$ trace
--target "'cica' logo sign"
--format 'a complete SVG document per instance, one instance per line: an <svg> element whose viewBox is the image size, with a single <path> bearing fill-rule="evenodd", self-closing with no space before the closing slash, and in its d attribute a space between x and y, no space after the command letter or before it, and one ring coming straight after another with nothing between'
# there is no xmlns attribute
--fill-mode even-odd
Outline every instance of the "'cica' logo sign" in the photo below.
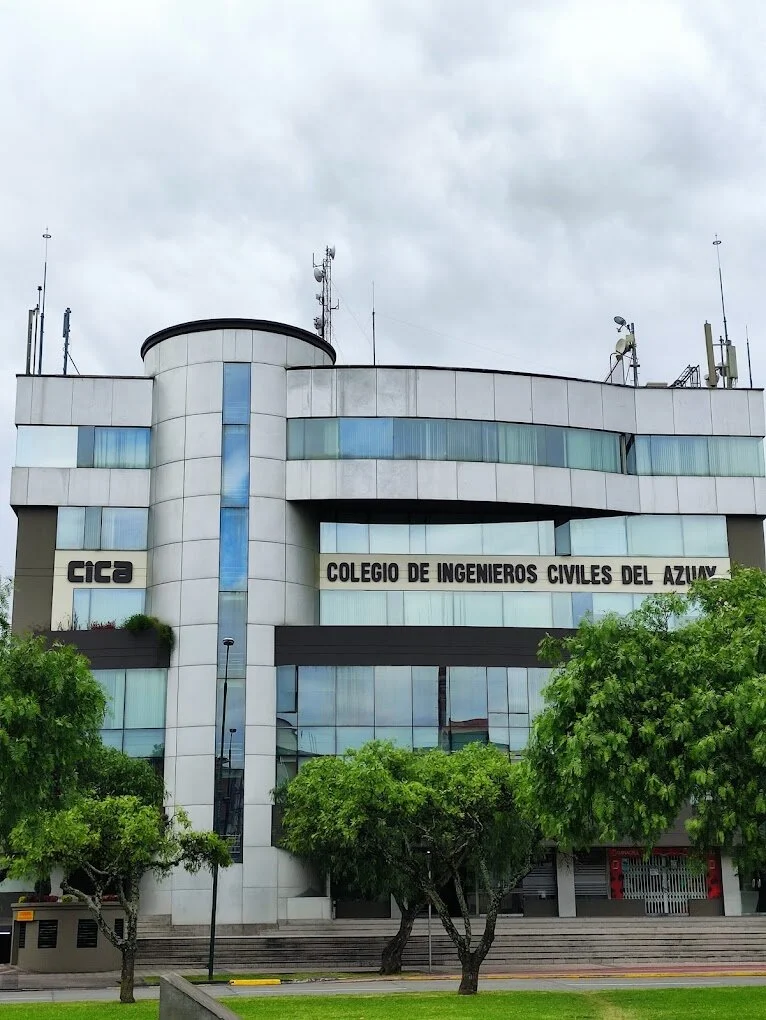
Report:
<svg viewBox="0 0 766 1020"><path fill-rule="evenodd" d="M67 572L67 580L71 583L130 584L133 578L133 564L129 561L109 561L105 560L89 561L72 560L68 563Z"/></svg>

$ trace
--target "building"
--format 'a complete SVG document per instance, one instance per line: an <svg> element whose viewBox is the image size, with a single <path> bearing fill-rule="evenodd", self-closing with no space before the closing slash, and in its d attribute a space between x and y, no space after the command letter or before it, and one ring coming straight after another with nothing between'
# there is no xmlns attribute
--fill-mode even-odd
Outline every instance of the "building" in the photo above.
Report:
<svg viewBox="0 0 766 1020"><path fill-rule="evenodd" d="M162 761L170 802L183 805L197 827L216 825L230 836L237 864L222 874L217 920L233 925L330 915L330 898L300 863L273 847L271 789L313 755L337 753L378 736L416 747L456 747L479 738L515 751L523 747L548 674L535 655L543 633L571 629L585 613L629 612L646 593L683 587L699 570L725 572L731 560L764 568L764 404L761 390L626 386L531 374L423 367L336 366L334 350L315 334L273 321L217 319L172 326L149 337L140 348L145 375L132 377L19 376L17 398L18 445L10 498L18 518L13 627L48 631L83 648L112 699L103 739L129 752ZM739 888L730 862L711 859L708 875L674 893L672 876L684 871L683 834L675 833L646 869L625 848L604 848L570 865L555 856L524 882L525 912L716 911L740 912ZM210 913L210 877L180 873L167 887L147 889L143 910L183 924L207 924ZM144 611L173 627L172 655L151 630L135 635L121 627L127 618ZM347 909L342 890L332 890L340 914Z"/></svg>

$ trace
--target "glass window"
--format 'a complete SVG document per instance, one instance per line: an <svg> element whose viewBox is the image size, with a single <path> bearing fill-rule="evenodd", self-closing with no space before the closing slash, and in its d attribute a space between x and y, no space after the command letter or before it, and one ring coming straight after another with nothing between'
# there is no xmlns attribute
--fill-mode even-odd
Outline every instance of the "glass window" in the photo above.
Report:
<svg viewBox="0 0 766 1020"><path fill-rule="evenodd" d="M287 459L305 459L305 432L306 420L302 419L288 419L287 424Z"/></svg>
<svg viewBox="0 0 766 1020"><path fill-rule="evenodd" d="M496 463L498 459L498 442L497 425L493 422L457 420L446 420L446 460L486 462Z"/></svg>
<svg viewBox="0 0 766 1020"><path fill-rule="evenodd" d="M334 418L323 419L319 418L305 420L304 455L305 459L314 459L339 458L339 434L338 419Z"/></svg>
<svg viewBox="0 0 766 1020"><path fill-rule="evenodd" d="M228 678L244 678L247 658L247 592L229 592L221 591L219 595L218 620L218 677L224 677L226 667L226 648L223 644L224 638L232 638L234 643L229 650Z"/></svg>
<svg viewBox="0 0 766 1020"><path fill-rule="evenodd" d="M104 468L149 468L149 450L150 428L102 427L96 426L94 432L94 441L92 466Z"/></svg>
<svg viewBox="0 0 766 1020"><path fill-rule="evenodd" d="M126 673L125 702L125 728L164 728L166 699L167 673L166 669L128 669Z"/></svg>
<svg viewBox="0 0 766 1020"><path fill-rule="evenodd" d="M553 627L558 628L570 629L574 626L573 620L571 595L568 593L552 593Z"/></svg>
<svg viewBox="0 0 766 1020"><path fill-rule="evenodd" d="M489 725L489 742L505 752L509 751L509 735L507 726L497 726Z"/></svg>
<svg viewBox="0 0 766 1020"><path fill-rule="evenodd" d="M375 679L375 726L401 726L412 727L412 671L410 666L379 666L374 669Z"/></svg>
<svg viewBox="0 0 766 1020"><path fill-rule="evenodd" d="M426 524L426 553L431 554L455 554L464 553L476 555L481 553L482 547L482 524Z"/></svg>
<svg viewBox="0 0 766 1020"><path fill-rule="evenodd" d="M406 626L453 626L453 611L452 592L424 592L404 591L404 621Z"/></svg>
<svg viewBox="0 0 766 1020"><path fill-rule="evenodd" d="M438 679L439 671L437 666L417 666L412 668L412 714L414 726L438 726Z"/></svg>
<svg viewBox="0 0 766 1020"><path fill-rule="evenodd" d="M530 592L512 593L504 592L502 596L503 602L503 613L504 627L549 627L553 625L551 593Z"/></svg>
<svg viewBox="0 0 766 1020"><path fill-rule="evenodd" d="M84 549L85 507L59 507L57 515L57 524L56 547L60 549Z"/></svg>
<svg viewBox="0 0 766 1020"><path fill-rule="evenodd" d="M336 670L336 726L372 726L374 722L374 703L375 695L373 679L373 667L369 666L346 667L338 666Z"/></svg>
<svg viewBox="0 0 766 1020"><path fill-rule="evenodd" d="M314 725L335 725L335 666L300 666L299 670L298 685L298 713L301 724Z"/></svg>
<svg viewBox="0 0 766 1020"><path fill-rule="evenodd" d="M240 678L233 681L229 680L227 687L226 717L224 725L224 743L223 752L224 764L228 766L231 756L231 767L235 769L244 767L245 703L245 681ZM221 757L220 739L223 707L223 692L224 680L219 677L217 681L216 700L215 743L215 755Z"/></svg>
<svg viewBox="0 0 766 1020"><path fill-rule="evenodd" d="M490 716L495 712L507 716L508 712L508 700L507 669L503 667L487 667L488 709Z"/></svg>
<svg viewBox="0 0 766 1020"><path fill-rule="evenodd" d="M386 624L389 626L404 626L404 591L386 591Z"/></svg>
<svg viewBox="0 0 766 1020"><path fill-rule="evenodd" d="M105 746L114 748L118 750L122 750L123 744L123 736L124 732L121 727L120 729L102 729L100 732L101 741Z"/></svg>
<svg viewBox="0 0 766 1020"><path fill-rule="evenodd" d="M410 749L412 748L412 728L404 727L375 727L375 740L389 741L399 747Z"/></svg>
<svg viewBox="0 0 766 1020"><path fill-rule="evenodd" d="M413 742L413 749L424 749L435 748L439 746L439 735L438 728L434 727L432 728L414 727L412 731Z"/></svg>
<svg viewBox="0 0 766 1020"><path fill-rule="evenodd" d="M446 421L438 419L412 419L398 418L393 420L394 457L401 459L419 459L442 460L446 459Z"/></svg>
<svg viewBox="0 0 766 1020"><path fill-rule="evenodd" d="M165 746L165 729L136 729L124 731L123 746L123 751L131 757L150 758L164 758Z"/></svg>
<svg viewBox="0 0 766 1020"><path fill-rule="evenodd" d="M484 555L536 555L541 554L540 543L541 535L538 521L513 523L494 523L481 525L482 535L482 551ZM553 522L541 522L550 526L551 537L553 533Z"/></svg>
<svg viewBox="0 0 766 1020"><path fill-rule="evenodd" d="M448 668L449 707L448 711L450 723L488 719L487 702L487 676L486 667L453 667Z"/></svg>
<svg viewBox="0 0 766 1020"><path fill-rule="evenodd" d="M626 445L626 466L629 473L643 475L652 475L651 437L647 436L628 437Z"/></svg>
<svg viewBox="0 0 766 1020"><path fill-rule="evenodd" d="M708 440L710 456L710 474L722 476L751 476L760 477L764 475L764 463L763 442L760 438L738 437L710 437Z"/></svg>
<svg viewBox="0 0 766 1020"><path fill-rule="evenodd" d="M620 472L620 453L619 436L615 433L573 428L565 430L567 467L614 472Z"/></svg>
<svg viewBox="0 0 766 1020"><path fill-rule="evenodd" d="M369 552L386 554L410 552L410 526L406 524L369 524Z"/></svg>
<svg viewBox="0 0 766 1020"><path fill-rule="evenodd" d="M624 517L605 517L592 519L574 519L569 522L569 531L571 555L578 556L625 556L628 552L628 541L626 533L626 522Z"/></svg>
<svg viewBox="0 0 766 1020"><path fill-rule="evenodd" d="M512 752L521 752L526 748L529 738L529 732L528 728L517 728L511 727L509 730L509 750Z"/></svg>
<svg viewBox="0 0 766 1020"><path fill-rule="evenodd" d="M544 458L542 463L548 466L567 467L566 435L569 430L556 426L538 426L543 430L544 440Z"/></svg>
<svg viewBox="0 0 766 1020"><path fill-rule="evenodd" d="M223 424L249 424L251 365L247 363L225 363L223 367Z"/></svg>
<svg viewBox="0 0 766 1020"><path fill-rule="evenodd" d="M453 626L470 626L503 627L503 600L502 593L480 592L473 592L465 593L453 592Z"/></svg>
<svg viewBox="0 0 766 1020"><path fill-rule="evenodd" d="M592 613L594 619L602 618L608 614L612 613L623 616L633 611L633 595L621 593L599 594L594 593L592 597Z"/></svg>
<svg viewBox="0 0 766 1020"><path fill-rule="evenodd" d="M591 594L574 592L570 594L572 609L572 623L574 627L577 627L583 618L587 615L592 615L593 609Z"/></svg>
<svg viewBox="0 0 766 1020"><path fill-rule="evenodd" d="M393 454L393 420L389 418L340 418L339 423L339 453L341 458L390 458Z"/></svg>
<svg viewBox="0 0 766 1020"><path fill-rule="evenodd" d="M529 713L532 718L545 708L545 704L542 692L545 686L549 683L551 670L548 668L529 668L528 673Z"/></svg>
<svg viewBox="0 0 766 1020"><path fill-rule="evenodd" d="M676 515L645 515L627 518L628 554L635 556L683 556L683 539L681 518Z"/></svg>
<svg viewBox="0 0 766 1020"><path fill-rule="evenodd" d="M336 755L342 755L346 750L353 749L357 749L374 739L374 729L371 727L339 727L336 731Z"/></svg>
<svg viewBox="0 0 766 1020"><path fill-rule="evenodd" d="M249 484L249 427L241 425L227 425L223 427L221 474L221 498L222 506L246 506L248 502Z"/></svg>
<svg viewBox="0 0 766 1020"><path fill-rule="evenodd" d="M101 512L101 539L100 548L112 550L134 550L147 549L148 508L118 508L104 507Z"/></svg>
<svg viewBox="0 0 766 1020"><path fill-rule="evenodd" d="M338 552L351 553L361 552L365 553L369 552L369 524L339 523L336 526L336 543Z"/></svg>
<svg viewBox="0 0 766 1020"><path fill-rule="evenodd" d="M336 626L371 625L381 626L386 625L387 598L385 592L359 592L326 590L320 592L320 625Z"/></svg>
<svg viewBox="0 0 766 1020"><path fill-rule="evenodd" d="M84 540L86 549L101 549L101 528L102 508L98 507L87 507L85 510L85 517Z"/></svg>
<svg viewBox="0 0 766 1020"><path fill-rule="evenodd" d="M220 589L224 591L247 591L248 554L248 511L246 507L238 508L222 507L220 514Z"/></svg>
<svg viewBox="0 0 766 1020"><path fill-rule="evenodd" d="M77 467L78 431L77 426L17 426L16 466L65 467Z"/></svg>
<svg viewBox="0 0 766 1020"><path fill-rule="evenodd" d="M293 666L277 666L277 713L297 713L297 669Z"/></svg>
<svg viewBox="0 0 766 1020"><path fill-rule="evenodd" d="M702 515L690 515L681 517L683 537L683 551L685 556L728 556L728 542L726 518L722 516Z"/></svg>
<svg viewBox="0 0 766 1020"><path fill-rule="evenodd" d="M301 727L298 731L298 751L301 756L310 757L324 755L334 755L336 751L336 730L331 727Z"/></svg>
<svg viewBox="0 0 766 1020"><path fill-rule="evenodd" d="M131 616L144 611L145 590L136 588L109 590L100 589L76 588L73 592L73 620L74 629L89 629L98 625L120 627Z"/></svg>
<svg viewBox="0 0 766 1020"><path fill-rule="evenodd" d="M105 729L122 729L124 722L125 678L125 670L119 669L117 670L101 670L93 671L93 674L103 689L107 699L107 705L103 725Z"/></svg>
<svg viewBox="0 0 766 1020"><path fill-rule="evenodd" d="M527 670L523 668L510 667L507 669L508 685L508 698L509 712L513 714L526 714L529 710L528 690L527 679Z"/></svg>
<svg viewBox="0 0 766 1020"><path fill-rule="evenodd" d="M320 552L324 553L337 552L336 531L336 526L335 522L322 522L320 525Z"/></svg>
<svg viewBox="0 0 766 1020"><path fill-rule="evenodd" d="M544 434L541 426L498 423L499 459L500 463L525 464L534 465L545 464Z"/></svg>

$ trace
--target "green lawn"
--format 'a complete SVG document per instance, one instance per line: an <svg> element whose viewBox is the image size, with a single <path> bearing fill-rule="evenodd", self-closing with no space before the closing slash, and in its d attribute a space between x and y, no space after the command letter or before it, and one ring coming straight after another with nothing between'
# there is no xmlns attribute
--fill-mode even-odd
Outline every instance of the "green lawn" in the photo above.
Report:
<svg viewBox="0 0 766 1020"><path fill-rule="evenodd" d="M366 1020L449 1020L453 1018L485 1020L762 1020L766 1015L766 987L637 990L569 993L553 992L493 992L487 989L474 998L459 997L453 992L374 995L290 996L288 1003L282 996L268 998L228 999L227 1004L242 1017L254 1020ZM140 1002L128 1007L113 1003L34 1004L25 1005L1 1004L0 1011L3 1020L134 1020L157 1020L158 1010L157 1002Z"/></svg>

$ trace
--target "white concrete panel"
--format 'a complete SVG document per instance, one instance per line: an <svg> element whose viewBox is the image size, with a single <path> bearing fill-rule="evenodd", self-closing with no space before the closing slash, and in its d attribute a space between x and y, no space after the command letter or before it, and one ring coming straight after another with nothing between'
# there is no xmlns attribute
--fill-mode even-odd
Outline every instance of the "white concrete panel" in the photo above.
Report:
<svg viewBox="0 0 766 1020"><path fill-rule="evenodd" d="M242 892L243 897L242 918L244 924L252 923L275 924L278 918L277 902L278 898L276 888L265 888L261 887L253 888L245 886Z"/></svg>
<svg viewBox="0 0 766 1020"><path fill-rule="evenodd" d="M213 756L216 751L216 725L207 725L191 726L178 727L176 742L177 754L178 758L189 756Z"/></svg>
<svg viewBox="0 0 766 1020"><path fill-rule="evenodd" d="M32 399L34 376L30 375L28 376L22 376L17 378L15 414L15 424L32 424Z"/></svg>
<svg viewBox="0 0 766 1020"><path fill-rule="evenodd" d="M113 409L113 379L108 378L78 378L73 381L72 408L72 424L79 425L111 425ZM151 411L148 419L137 424L146 425L151 424Z"/></svg>
<svg viewBox="0 0 766 1020"><path fill-rule="evenodd" d="M279 581L284 581L286 577L286 547L283 543L273 542L251 541L249 545L249 555L248 572L250 577L260 579Z"/></svg>
<svg viewBox="0 0 766 1020"><path fill-rule="evenodd" d="M183 535L184 541L192 541L202 539L217 539L219 535L220 498L217 494L185 498L183 504Z"/></svg>
<svg viewBox="0 0 766 1020"><path fill-rule="evenodd" d="M215 622L217 615L218 593L219 583L217 578L205 578L184 581L181 588L181 613L180 622L183 626L203 624Z"/></svg>
<svg viewBox="0 0 766 1020"><path fill-rule="evenodd" d="M677 484L679 514L715 514L717 509L715 479L703 477L677 477Z"/></svg>
<svg viewBox="0 0 766 1020"><path fill-rule="evenodd" d="M310 468L310 496L312 500L324 500L337 498L337 483L336 462L331 460L308 461Z"/></svg>
<svg viewBox="0 0 766 1020"><path fill-rule="evenodd" d="M272 804L271 792L275 784L274 755L257 755L247 754L245 760L244 804Z"/></svg>
<svg viewBox="0 0 766 1020"><path fill-rule="evenodd" d="M187 364L187 335L181 335L164 339L157 346L159 353L159 371L162 373Z"/></svg>
<svg viewBox="0 0 766 1020"><path fill-rule="evenodd" d="M258 457L251 457L250 466L250 495L263 496L285 499L285 483L286 467L284 459L284 446L283 444L281 458L277 459ZM308 485L310 478L310 472L306 472L308 498ZM284 419L275 419L282 422L284 427ZM253 438L251 433L251 443Z"/></svg>
<svg viewBox="0 0 766 1020"><path fill-rule="evenodd" d="M153 382L148 379L116 379L113 382L112 408L111 417L113 426L149 426L152 421Z"/></svg>
<svg viewBox="0 0 766 1020"><path fill-rule="evenodd" d="M528 376L509 374L494 374L494 416L496 420L509 422L532 423L532 379Z"/></svg>
<svg viewBox="0 0 766 1020"><path fill-rule="evenodd" d="M607 508L613 510L619 510L627 512L637 512L639 508L639 498L638 477L614 474L606 474L606 483Z"/></svg>
<svg viewBox="0 0 766 1020"><path fill-rule="evenodd" d="M314 586L317 582L317 566L315 554L311 551L299 546L284 545L286 572L286 580L292 583L309 586Z"/></svg>
<svg viewBox="0 0 766 1020"><path fill-rule="evenodd" d="M286 402L286 416L292 418L308 417L311 415L312 375L309 369L294 369L286 372L286 385L287 389ZM335 375L331 371L329 375Z"/></svg>
<svg viewBox="0 0 766 1020"><path fill-rule="evenodd" d="M248 754L270 756L272 760L272 773L273 771L273 761L276 751L276 725L248 725L246 729L245 742Z"/></svg>
<svg viewBox="0 0 766 1020"><path fill-rule="evenodd" d="M762 436L766 435L766 423L764 413L764 393L760 390L748 391L748 400L750 424L750 434L756 436Z"/></svg>
<svg viewBox="0 0 766 1020"><path fill-rule="evenodd" d="M183 366L159 374L156 378L154 384L153 415L153 423L163 422L172 419L182 417L186 412L187 374L187 367Z"/></svg>
<svg viewBox="0 0 766 1020"><path fill-rule="evenodd" d="M557 849L556 854L556 875L558 910L558 917L576 917L576 899L574 869L574 856Z"/></svg>
<svg viewBox="0 0 766 1020"><path fill-rule="evenodd" d="M337 415L337 372L332 369L313 369L310 375L309 414L319 417L331 417Z"/></svg>
<svg viewBox="0 0 766 1020"><path fill-rule="evenodd" d="M602 391L604 387L600 384L569 380L567 382L569 426L593 429L603 429Z"/></svg>
<svg viewBox="0 0 766 1020"><path fill-rule="evenodd" d="M557 425L568 425L568 403L567 384L566 380L543 377L533 377L532 382L532 406L533 422L538 423Z"/></svg>
<svg viewBox="0 0 766 1020"><path fill-rule="evenodd" d="M187 335L187 363L191 365L201 363L222 362L222 346L223 330L207 330L193 333Z"/></svg>
<svg viewBox="0 0 766 1020"><path fill-rule="evenodd" d="M495 465L491 464L466 462L457 464L457 499L462 500L495 502L497 498Z"/></svg>
<svg viewBox="0 0 766 1020"><path fill-rule="evenodd" d="M306 367L315 365L317 363L314 356L315 348L310 344L305 341L292 337L286 337L285 360L286 367Z"/></svg>
<svg viewBox="0 0 766 1020"><path fill-rule="evenodd" d="M210 663L205 665L183 667L178 671L178 693L177 724L180 729L186 727L205 727L214 722L216 705L216 664ZM214 753L216 741L212 740L204 753ZM186 750L183 754L199 753Z"/></svg>
<svg viewBox="0 0 766 1020"><path fill-rule="evenodd" d="M751 515L755 513L755 493L754 480L750 478L715 478L718 514L745 515Z"/></svg>
<svg viewBox="0 0 766 1020"><path fill-rule="evenodd" d="M570 474L569 469L533 466L535 503L553 506L572 506L572 498Z"/></svg>
<svg viewBox="0 0 766 1020"><path fill-rule="evenodd" d="M673 476L664 477L641 476L639 480L639 490L640 512L644 514L677 514L679 510L677 478Z"/></svg>
<svg viewBox="0 0 766 1020"><path fill-rule="evenodd" d="M400 368L378 368L376 374L376 386L377 415L381 417L416 417L417 399L416 371L412 369Z"/></svg>
<svg viewBox="0 0 766 1020"><path fill-rule="evenodd" d="M757 514L766 516L766 478L754 478L754 487L756 511Z"/></svg>
<svg viewBox="0 0 766 1020"><path fill-rule="evenodd" d="M29 467L28 472L28 480L27 497L28 505L49 506L67 505L70 468L51 468Z"/></svg>
<svg viewBox="0 0 766 1020"><path fill-rule="evenodd" d="M284 542L285 532L285 504L283 500L260 497L253 497L250 501L249 523L250 527L249 535L255 540L277 542Z"/></svg>
<svg viewBox="0 0 766 1020"><path fill-rule="evenodd" d="M252 349L251 360L255 363L263 363L284 366L286 358L286 344L287 338L282 334L263 331L252 331L251 335L252 341Z"/></svg>
<svg viewBox="0 0 766 1020"><path fill-rule="evenodd" d="M534 503L534 470L532 466L524 465L498 464L495 466L496 474L497 500L501 502L514 503Z"/></svg>
<svg viewBox="0 0 766 1020"><path fill-rule="evenodd" d="M606 477L604 473L596 471L571 469L571 481L572 506L585 508L606 509Z"/></svg>
<svg viewBox="0 0 766 1020"><path fill-rule="evenodd" d="M27 504L29 469L27 468L13 467L11 475L10 498L10 502L12 506L23 506Z"/></svg>
<svg viewBox="0 0 766 1020"><path fill-rule="evenodd" d="M255 413L285 417L286 413L286 373L284 367L265 364L252 366L251 379L251 410Z"/></svg>
<svg viewBox="0 0 766 1020"><path fill-rule="evenodd" d="M169 726L166 719L164 744L165 752L165 756L175 759L176 755L177 735L177 728L174 726Z"/></svg>
<svg viewBox="0 0 766 1020"><path fill-rule="evenodd" d="M283 625L285 616L285 586L284 582L260 579L248 579L248 622L262 624Z"/></svg>
<svg viewBox="0 0 766 1020"><path fill-rule="evenodd" d="M172 499L179 499L183 497L184 481L184 460L176 460L156 467L152 472L152 481L154 489L152 496L152 501L157 503Z"/></svg>
<svg viewBox="0 0 766 1020"><path fill-rule="evenodd" d="M217 906L217 915L218 923L224 925L237 925L242 924L242 878L243 870L241 865L234 865L219 872L219 880Z"/></svg>
<svg viewBox="0 0 766 1020"><path fill-rule="evenodd" d="M221 459L214 457L209 458L196 458L186 460L184 476L184 496L218 495L221 490Z"/></svg>
<svg viewBox="0 0 766 1020"><path fill-rule="evenodd" d="M180 576L185 580L208 578L217 578L219 571L219 543L217 539L184 542Z"/></svg>
<svg viewBox="0 0 766 1020"><path fill-rule="evenodd" d="M417 499L417 463L413 461L378 460L376 471L377 499Z"/></svg>
<svg viewBox="0 0 766 1020"><path fill-rule="evenodd" d="M712 431L711 406L711 396L708 387L688 388L677 387L672 389L673 410L675 433L679 435L709 435Z"/></svg>
<svg viewBox="0 0 766 1020"><path fill-rule="evenodd" d="M183 500L167 500L152 507L150 517L150 526L153 547L159 546L171 543L179 543L183 541Z"/></svg>
<svg viewBox="0 0 766 1020"><path fill-rule="evenodd" d="M159 351L157 346L156 346L147 351L143 358L144 374L148 377L152 377L156 375L159 370Z"/></svg>
<svg viewBox="0 0 766 1020"><path fill-rule="evenodd" d="M72 424L73 384L72 377L38 377L33 380L31 407L31 423L55 425L67 425ZM111 404L104 409L107 416L111 414ZM98 421L91 424L104 424Z"/></svg>
<svg viewBox="0 0 766 1020"><path fill-rule="evenodd" d="M457 500L457 467L456 462L420 461L417 464L417 497L421 500Z"/></svg>
<svg viewBox="0 0 766 1020"><path fill-rule="evenodd" d="M185 445L180 448L185 451L185 457L210 457L220 456L221 450L221 415L217 413L208 414L190 415L186 420ZM181 459L180 453L177 459Z"/></svg>
<svg viewBox="0 0 766 1020"><path fill-rule="evenodd" d="M284 417L271 414L259 414L251 414L250 447L251 456L269 459L285 460L286 455L286 421Z"/></svg>
<svg viewBox="0 0 766 1020"><path fill-rule="evenodd" d="M278 857L275 847L247 846L243 848L243 869L245 876L249 876L251 880L257 877L259 885L264 888L276 888L278 884ZM247 796L247 773L246 771L245 786L245 796Z"/></svg>
<svg viewBox="0 0 766 1020"><path fill-rule="evenodd" d="M314 518L311 510L296 506L292 506L288 504L286 508L287 513L286 522L286 541L290 544L300 546L317 551L319 543L319 532L318 521Z"/></svg>
<svg viewBox="0 0 766 1020"><path fill-rule="evenodd" d="M222 332L222 362L228 362L245 361L250 362L252 359L252 333L249 331L238 331L242 334L239 345L237 342L237 331L230 329L224 329Z"/></svg>
<svg viewBox="0 0 766 1020"><path fill-rule="evenodd" d="M336 371L337 401L337 415L342 416L374 416L376 412L376 370L372 368L355 368L351 369L341 368ZM312 412L315 416L319 413L314 406L312 390Z"/></svg>
<svg viewBox="0 0 766 1020"><path fill-rule="evenodd" d="M276 668L272 665L248 665L247 670L246 693L246 726L274 726L276 715ZM247 743L247 752L259 753L255 747L251 748ZM267 628L250 627L249 632L249 642L251 638L250 631ZM252 639L257 640L261 635L255 634ZM273 629L269 628L273 634Z"/></svg>
<svg viewBox="0 0 766 1020"><path fill-rule="evenodd" d="M187 370L186 399L186 415L217 413L221 411L222 405L223 373L222 362L196 364L189 366Z"/></svg>
<svg viewBox="0 0 766 1020"><path fill-rule="evenodd" d="M154 464L158 466L170 462L183 460L186 425L186 421L182 416L158 423L153 430L153 444ZM188 456L200 456L201 454L189 450ZM218 450L220 455L220 435Z"/></svg>
<svg viewBox="0 0 766 1020"><path fill-rule="evenodd" d="M68 504L75 506L100 506L109 505L110 481L110 469L76 468L70 471L68 495Z"/></svg>
<svg viewBox="0 0 766 1020"><path fill-rule="evenodd" d="M109 469L109 506L144 507L149 505L150 495L151 473L149 469Z"/></svg>
<svg viewBox="0 0 766 1020"><path fill-rule="evenodd" d="M179 667L204 665L205 664L217 664L217 626L213 624L199 626L186 626L178 628L177 636L178 662Z"/></svg>
<svg viewBox="0 0 766 1020"><path fill-rule="evenodd" d="M287 583L285 599L285 625L292 626L314 626L319 624L318 611L318 593L315 587L291 583Z"/></svg>
<svg viewBox="0 0 766 1020"><path fill-rule="evenodd" d="M748 392L744 390L728 389L717 389L710 392L710 397L712 413L713 435L736 435L741 436L750 434L750 412Z"/></svg>
<svg viewBox="0 0 766 1020"><path fill-rule="evenodd" d="M147 593L148 609L149 613L156 616L174 627L178 626L180 619L181 581L172 581L167 583L154 584Z"/></svg>
<svg viewBox="0 0 766 1020"><path fill-rule="evenodd" d="M673 400L673 389L669 388L648 389L642 388L634 389L636 412L636 432L640 434L674 435Z"/></svg>
<svg viewBox="0 0 766 1020"><path fill-rule="evenodd" d="M451 370L416 369L417 416L421 417L444 418L454 418L456 414L456 372Z"/></svg>
<svg viewBox="0 0 766 1020"><path fill-rule="evenodd" d="M601 388L601 392L603 419L603 428L608 431L635 433L636 427L635 388L622 385L605 384Z"/></svg>
<svg viewBox="0 0 766 1020"><path fill-rule="evenodd" d="M249 847L258 846L271 847L271 805L248 805L243 806L244 823L243 846Z"/></svg>
<svg viewBox="0 0 766 1020"><path fill-rule="evenodd" d="M338 461L336 465L337 477L337 499L374 499L376 495L376 463L372 460L346 461Z"/></svg>
<svg viewBox="0 0 766 1020"><path fill-rule="evenodd" d="M474 420L492 420L494 416L494 394L493 375L488 372L471 371L465 370L456 372L456 417Z"/></svg>
<svg viewBox="0 0 766 1020"><path fill-rule="evenodd" d="M266 666L273 667L274 661L274 627L269 625L247 624L247 670L249 679L253 666ZM252 721L262 722L262 719L256 719Z"/></svg>
<svg viewBox="0 0 766 1020"><path fill-rule="evenodd" d="M311 463L307 461L288 461L285 465L285 499L302 501L311 499ZM253 475L251 473L251 489L254 483Z"/></svg>
<svg viewBox="0 0 766 1020"><path fill-rule="evenodd" d="M181 576L181 563L183 546L181 542L158 546L154 549L149 560L149 580L151 585L159 585L179 580Z"/></svg>
<svg viewBox="0 0 766 1020"><path fill-rule="evenodd" d="M731 855L722 853L720 862L721 868L723 903L725 916L740 916L742 912L742 898L739 874Z"/></svg>
<svg viewBox="0 0 766 1020"><path fill-rule="evenodd" d="M175 728L177 724L178 708L178 691L179 671L177 666L173 665L168 669L167 676L166 703L166 728Z"/></svg>

